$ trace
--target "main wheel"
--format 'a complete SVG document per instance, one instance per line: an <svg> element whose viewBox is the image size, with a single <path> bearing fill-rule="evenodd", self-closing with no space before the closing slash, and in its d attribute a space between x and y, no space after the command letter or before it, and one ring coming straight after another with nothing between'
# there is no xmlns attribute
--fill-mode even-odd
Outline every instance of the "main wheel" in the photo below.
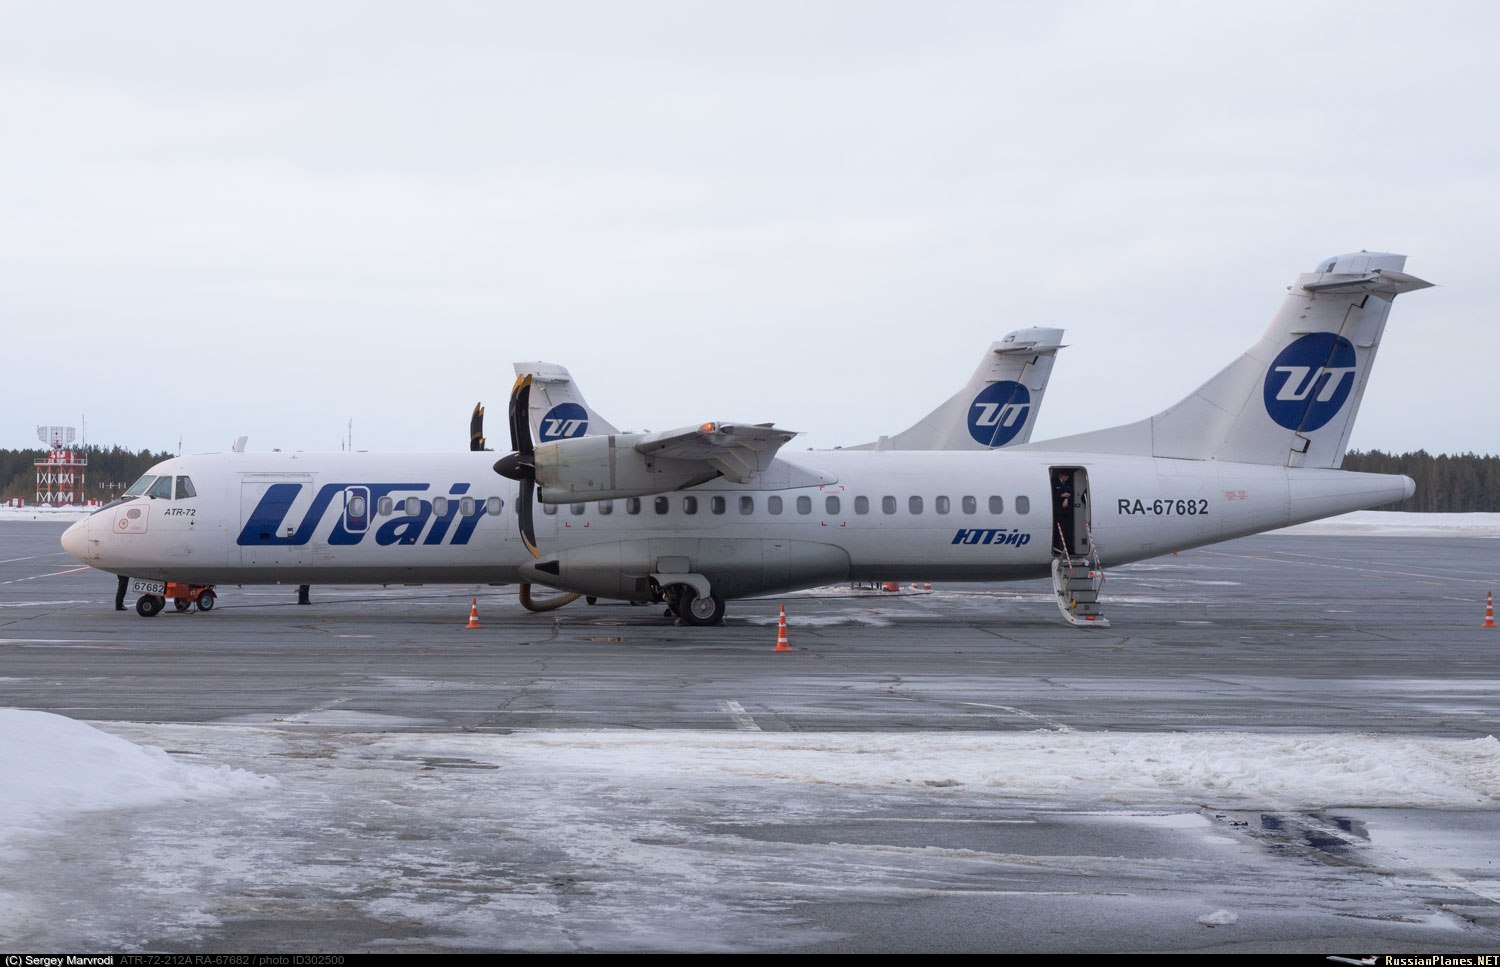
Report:
<svg viewBox="0 0 1500 967"><path fill-rule="evenodd" d="M192 610L193 603L190 599L184 598L174 598L173 603L176 611L180 613L184 613Z"/></svg>
<svg viewBox="0 0 1500 967"><path fill-rule="evenodd" d="M165 605L165 597L147 594L140 597L136 604L136 609L139 615L145 617L153 617L162 611Z"/></svg>
<svg viewBox="0 0 1500 967"><path fill-rule="evenodd" d="M703 626L718 625L722 621L725 611L725 601L718 593L712 593L706 597L697 597L691 589L683 590L680 600L681 606L677 613L688 625Z"/></svg>
<svg viewBox="0 0 1500 967"><path fill-rule="evenodd" d="M216 594L211 590L205 590L200 593L197 603L197 607L200 612L212 611L216 601Z"/></svg>

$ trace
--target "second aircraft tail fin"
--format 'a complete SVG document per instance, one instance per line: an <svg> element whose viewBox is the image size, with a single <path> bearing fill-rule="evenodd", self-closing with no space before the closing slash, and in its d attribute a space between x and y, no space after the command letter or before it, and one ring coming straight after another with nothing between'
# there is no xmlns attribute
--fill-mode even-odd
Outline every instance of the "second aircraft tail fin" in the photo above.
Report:
<svg viewBox="0 0 1500 967"><path fill-rule="evenodd" d="M874 442L844 448L860 450L984 450L1024 443L1030 439L1048 382L1057 350L1061 348L1062 328L1032 328L1015 331L989 346L967 385L910 428Z"/></svg>

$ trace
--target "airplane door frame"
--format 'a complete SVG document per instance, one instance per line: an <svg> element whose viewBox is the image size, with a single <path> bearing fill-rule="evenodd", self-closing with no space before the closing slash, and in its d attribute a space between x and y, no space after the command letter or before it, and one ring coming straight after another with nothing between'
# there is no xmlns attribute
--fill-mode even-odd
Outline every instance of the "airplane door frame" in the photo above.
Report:
<svg viewBox="0 0 1500 967"><path fill-rule="evenodd" d="M1051 542L1054 555L1061 554L1064 539L1068 542L1067 555L1071 557L1088 556L1090 552L1091 498L1087 468L1076 465L1049 467L1049 485L1052 511ZM1071 478L1066 486L1062 484L1061 476L1065 472ZM1065 492L1068 497L1069 508L1062 507Z"/></svg>

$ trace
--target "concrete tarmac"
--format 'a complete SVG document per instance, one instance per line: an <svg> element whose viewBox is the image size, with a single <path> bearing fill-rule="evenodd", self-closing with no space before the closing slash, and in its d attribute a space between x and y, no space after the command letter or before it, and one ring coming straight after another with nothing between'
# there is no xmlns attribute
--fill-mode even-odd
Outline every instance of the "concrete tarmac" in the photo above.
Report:
<svg viewBox="0 0 1500 967"><path fill-rule="evenodd" d="M0 889L27 911L0 929L12 949L123 952L587 951L978 952L1288 951L1318 953L1500 952L1500 813L1490 804L1379 806L1258 800L1201 789L1180 799L1080 783L1039 796L953 778L946 766L978 740L1145 737L1191 743L1235 735L1252 747L1286 737L1464 740L1500 733L1500 629L1482 629L1485 593L1500 584L1500 543L1475 539L1258 536L1111 571L1102 598L1110 629L1074 629L1061 620L1046 582L879 593L840 588L731 603L724 628L674 627L657 608L577 602L551 614L522 611L511 587L312 588L312 606L296 606L296 587L221 588L215 611L147 617L113 611L114 576L80 567L60 551L56 524L0 521L0 706L61 713L193 762L232 766L277 779L279 792L262 798L81 814L0 871ZM777 604L786 603L793 653L775 653ZM901 759L902 744L934 751L931 769ZM483 628L465 628L474 597Z"/></svg>

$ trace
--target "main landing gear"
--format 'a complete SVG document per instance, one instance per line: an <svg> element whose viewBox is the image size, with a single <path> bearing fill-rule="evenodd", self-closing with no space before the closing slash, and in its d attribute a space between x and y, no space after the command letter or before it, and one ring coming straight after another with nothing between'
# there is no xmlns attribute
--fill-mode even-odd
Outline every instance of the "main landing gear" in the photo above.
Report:
<svg viewBox="0 0 1500 967"><path fill-rule="evenodd" d="M677 616L682 623L693 626L714 626L722 623L725 612L725 600L719 594L710 592L707 596L700 596L694 588L685 584L671 584L662 589L663 597L670 611Z"/></svg>

